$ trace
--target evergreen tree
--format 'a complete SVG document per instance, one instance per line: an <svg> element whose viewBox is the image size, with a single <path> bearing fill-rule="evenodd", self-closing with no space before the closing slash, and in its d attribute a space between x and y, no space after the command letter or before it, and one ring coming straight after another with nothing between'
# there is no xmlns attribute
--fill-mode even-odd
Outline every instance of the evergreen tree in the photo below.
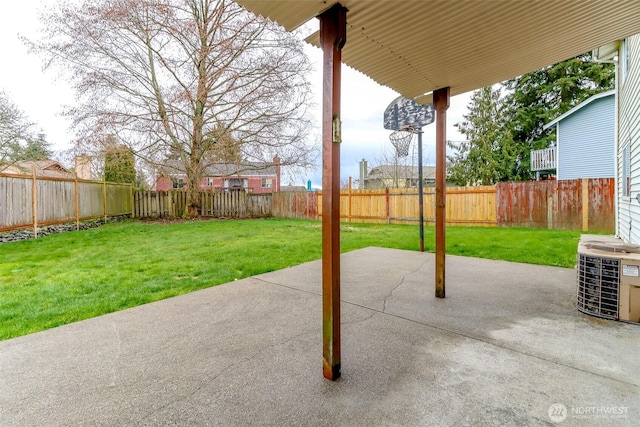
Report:
<svg viewBox="0 0 640 427"><path fill-rule="evenodd" d="M548 147L555 138L552 130L544 130L543 126L593 95L613 88L615 79L613 65L594 62L589 54L584 54L504 82L500 89L484 88L474 92L464 121L456 125L466 137L466 141L448 144L456 151L449 159L450 179L459 184L490 184L500 181L518 181L531 179L530 151ZM501 89L506 89L505 96L501 97Z"/></svg>
<svg viewBox="0 0 640 427"><path fill-rule="evenodd" d="M517 149L517 163L509 180L525 180L533 178L530 169L530 151L545 148L555 139L554 131L543 131L543 126L592 96L606 90L613 89L615 80L614 65L594 62L589 54L584 54L507 81L503 85L512 92L505 98L506 108L505 132L510 132Z"/></svg>
<svg viewBox="0 0 640 427"><path fill-rule="evenodd" d="M125 145L119 145L112 143L107 146L105 153L105 159L104 172L105 180L109 182L128 183L136 183L135 157L133 151Z"/></svg>
<svg viewBox="0 0 640 427"><path fill-rule="evenodd" d="M16 160L34 161L50 159L53 153L50 149L50 144L46 140L44 133L39 133L37 137L28 139L25 144L16 155Z"/></svg>
<svg viewBox="0 0 640 427"><path fill-rule="evenodd" d="M469 113L464 116L464 121L456 124L461 133L466 136L466 141L458 142L448 142L449 146L455 150L455 154L449 157L449 180L459 185L490 185L505 179L511 173L511 165L514 160L514 147L509 133L504 131L504 106L500 88L495 89L489 86L474 92L469 105Z"/></svg>

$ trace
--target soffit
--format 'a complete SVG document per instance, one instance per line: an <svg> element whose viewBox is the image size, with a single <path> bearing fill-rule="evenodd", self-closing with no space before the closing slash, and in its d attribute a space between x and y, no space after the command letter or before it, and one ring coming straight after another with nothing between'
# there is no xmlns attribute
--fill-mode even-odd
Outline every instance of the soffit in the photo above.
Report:
<svg viewBox="0 0 640 427"><path fill-rule="evenodd" d="M343 62L370 77L381 85L388 86L406 97L414 98L437 89L449 86L452 96L511 78L592 50L612 42L640 32L640 2L633 0L466 0L397 1L345 0L339 3L349 9L347 16L347 41L342 54ZM241 5L255 13L272 19L288 30L293 30L332 6L333 2L314 0L297 1L275 0L236 0ZM309 38L310 43L317 42L317 35ZM430 102L426 97L421 102Z"/></svg>

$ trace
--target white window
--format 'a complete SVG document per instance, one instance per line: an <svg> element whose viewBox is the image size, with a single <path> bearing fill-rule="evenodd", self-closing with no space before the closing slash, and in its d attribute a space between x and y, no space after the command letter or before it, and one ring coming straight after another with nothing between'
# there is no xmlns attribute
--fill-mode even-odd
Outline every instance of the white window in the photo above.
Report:
<svg viewBox="0 0 640 427"><path fill-rule="evenodd" d="M628 39L623 39L620 49L619 71L620 75L620 84L624 83L627 75L628 69Z"/></svg>
<svg viewBox="0 0 640 427"><path fill-rule="evenodd" d="M207 177L207 186L209 187L213 186L213 177Z"/></svg>
<svg viewBox="0 0 640 427"><path fill-rule="evenodd" d="M630 197L631 193L630 166L631 161L630 150L630 144L627 144L623 150L622 169L622 197Z"/></svg>
<svg viewBox="0 0 640 427"><path fill-rule="evenodd" d="M270 178L262 178L261 183L262 188L272 188L272 179Z"/></svg>
<svg viewBox="0 0 640 427"><path fill-rule="evenodd" d="M177 177L172 180L173 184L173 189L183 189L185 184L185 181L183 177Z"/></svg>

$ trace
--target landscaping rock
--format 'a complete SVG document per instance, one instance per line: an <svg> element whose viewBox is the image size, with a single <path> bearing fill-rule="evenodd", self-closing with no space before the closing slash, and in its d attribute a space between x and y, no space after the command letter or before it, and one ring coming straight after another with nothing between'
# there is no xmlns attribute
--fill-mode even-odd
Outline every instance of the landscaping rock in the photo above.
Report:
<svg viewBox="0 0 640 427"><path fill-rule="evenodd" d="M20 241L34 238L33 228L21 229L0 233L0 244L4 243ZM76 231L76 226L75 222L66 223L47 226L37 228L38 237L48 236L54 234L72 231ZM79 226L79 230L86 230L99 227L105 223L104 217L80 222ZM122 215L120 216L108 217L106 222L114 223L117 222L121 222L130 217L127 215Z"/></svg>

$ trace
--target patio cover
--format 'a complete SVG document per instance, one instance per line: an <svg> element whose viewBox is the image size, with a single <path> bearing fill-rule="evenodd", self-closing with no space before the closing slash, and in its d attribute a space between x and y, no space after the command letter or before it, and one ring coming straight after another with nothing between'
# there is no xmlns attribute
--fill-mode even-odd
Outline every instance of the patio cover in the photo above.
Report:
<svg viewBox="0 0 640 427"><path fill-rule="evenodd" d="M445 217L446 111L449 105L449 97L508 79L611 43L640 31L640 3L636 0L464 0L396 1L344 0L338 3L329 1L237 0L245 8L281 24L286 30L293 30L314 17L320 17L320 34L307 38L309 42L322 45L323 53L323 240L323 373L326 378L334 380L340 377L340 215L339 179L340 159L340 63L346 64L406 97L425 103L433 102L436 113L435 297L445 298Z"/></svg>
<svg viewBox="0 0 640 427"><path fill-rule="evenodd" d="M347 41L342 52L342 61L382 85L387 86L408 98L414 98L440 88L449 87L452 96L505 80L592 50L611 42L640 32L640 3L636 0L467 0L396 1L344 0L339 3L347 8ZM336 2L317 0L290 1L282 0L236 0L241 5L255 13L276 21L290 32L329 8ZM308 39L317 45L317 35ZM422 102L432 102L428 99L417 99Z"/></svg>

